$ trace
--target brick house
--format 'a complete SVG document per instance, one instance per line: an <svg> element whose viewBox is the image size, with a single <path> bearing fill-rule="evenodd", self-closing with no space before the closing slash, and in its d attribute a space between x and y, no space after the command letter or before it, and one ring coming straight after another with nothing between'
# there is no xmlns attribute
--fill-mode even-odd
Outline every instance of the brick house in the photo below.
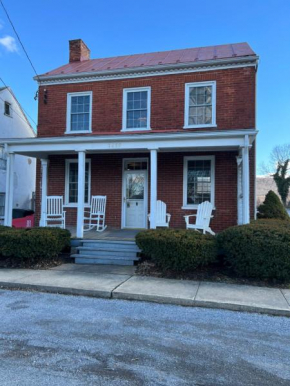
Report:
<svg viewBox="0 0 290 386"><path fill-rule="evenodd" d="M64 199L67 226L77 226L77 237L82 238L84 209L89 206L91 195L107 195L106 222L108 226L121 229L128 228L155 228L154 208L157 199L164 201L171 216L170 227L185 228L184 216L195 213L198 204L207 200L213 203L214 209L211 227L216 232L233 225L248 223L255 213L255 188L256 88L257 56L247 43L242 43L90 60L90 51L82 40L69 41L69 63L38 77L39 89L39 113L37 138L7 141L7 148L11 156L15 153L38 158L36 191L37 211L37 222L42 226L46 207L45 195L61 195ZM149 224L147 216L150 211L152 216Z"/></svg>

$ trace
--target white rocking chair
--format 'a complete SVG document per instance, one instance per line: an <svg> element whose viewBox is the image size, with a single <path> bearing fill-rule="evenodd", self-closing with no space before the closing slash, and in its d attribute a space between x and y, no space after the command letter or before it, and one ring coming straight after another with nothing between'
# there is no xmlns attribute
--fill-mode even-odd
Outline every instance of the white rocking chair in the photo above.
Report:
<svg viewBox="0 0 290 386"><path fill-rule="evenodd" d="M215 234L211 229L209 225L210 223L210 219L214 217L212 214L213 206L210 202L206 201L201 204L199 204L197 210L197 214L184 216L186 224L186 229L202 230L203 234L207 232L213 235L215 235ZM189 218L195 216L196 220L195 224L190 224L189 219Z"/></svg>
<svg viewBox="0 0 290 386"><path fill-rule="evenodd" d="M156 227L169 227L171 216L170 214L166 213L166 204L163 202L159 200L158 200L156 204ZM151 214L149 214L148 216L149 222L150 220Z"/></svg>
<svg viewBox="0 0 290 386"><path fill-rule="evenodd" d="M92 196L91 201L91 207L89 211L85 211L84 224L84 231L88 231L94 228L95 226L97 232L101 232L105 230L107 226L105 224L106 199L106 196ZM88 217L86 217L86 213L90 213Z"/></svg>
<svg viewBox="0 0 290 386"><path fill-rule="evenodd" d="M45 226L55 227L59 227L65 229L65 211L63 211L63 197L61 196L47 196L47 204L45 216Z"/></svg>

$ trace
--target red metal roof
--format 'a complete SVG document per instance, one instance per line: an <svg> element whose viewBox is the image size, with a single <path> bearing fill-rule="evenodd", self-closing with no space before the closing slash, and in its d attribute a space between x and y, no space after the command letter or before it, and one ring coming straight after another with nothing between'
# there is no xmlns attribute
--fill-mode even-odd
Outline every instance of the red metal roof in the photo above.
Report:
<svg viewBox="0 0 290 386"><path fill-rule="evenodd" d="M42 75L43 76L65 75L92 72L97 72L118 70L125 69L132 69L140 67L149 67L182 63L200 62L251 56L255 56L255 53L247 43L237 43L235 44L230 44L213 46L196 48L192 48L176 50L150 53L130 55L106 58L92 59L80 62L75 62L64 65L54 70L48 72Z"/></svg>

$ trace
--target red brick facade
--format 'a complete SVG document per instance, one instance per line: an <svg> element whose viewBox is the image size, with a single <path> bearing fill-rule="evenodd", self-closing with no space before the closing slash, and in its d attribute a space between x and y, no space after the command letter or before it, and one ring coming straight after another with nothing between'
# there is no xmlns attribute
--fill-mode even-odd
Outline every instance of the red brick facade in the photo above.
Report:
<svg viewBox="0 0 290 386"><path fill-rule="evenodd" d="M184 109L185 83L216 80L216 115L217 127L204 129L210 131L241 129L253 129L255 125L255 67L245 67L232 69L173 75L156 76L126 80L116 80L45 86L39 88L39 114L38 137L56 137L66 135L67 92L93 91L92 126L93 135L108 134L121 134L122 122L123 88L151 86L151 124L152 132L157 131L183 131L184 121ZM158 154L158 189L157 198L167 203L167 212L172 215L170 226L185 228L184 215L195 213L195 211L182 209L183 201L183 158L187 155L215 155L215 206L214 217L211 223L212 229L217 232L229 226L237 224L237 174L236 151L219 151L215 152L197 153L174 152ZM150 153L128 154L99 154L87 155L91 160L91 195L107 195L107 225L114 227L121 227L122 196L122 158L147 157L150 161ZM48 195L65 195L65 158L74 158L76 154L64 156L50 156L48 172ZM251 218L254 218L255 172L255 144L250 152L250 194ZM37 177L36 216L39 221L41 180L40 161L37 165ZM76 225L76 208L66 208L67 225ZM47 89L47 105L43 101L43 90ZM150 200L148 196L148 208Z"/></svg>
<svg viewBox="0 0 290 386"><path fill-rule="evenodd" d="M92 91L93 95L92 112L92 128L93 134L119 134L122 127L122 105L124 88L151 86L151 130L172 131L183 131L184 122L185 84L191 82L216 81L216 115L217 127L212 130L250 129L255 127L255 67L240 68L196 73L147 77L128 80L111 80L86 83L41 86L39 90L39 98L38 137L63 136L66 130L67 93L71 92ZM43 94L45 88L47 92L47 105L43 101Z"/></svg>

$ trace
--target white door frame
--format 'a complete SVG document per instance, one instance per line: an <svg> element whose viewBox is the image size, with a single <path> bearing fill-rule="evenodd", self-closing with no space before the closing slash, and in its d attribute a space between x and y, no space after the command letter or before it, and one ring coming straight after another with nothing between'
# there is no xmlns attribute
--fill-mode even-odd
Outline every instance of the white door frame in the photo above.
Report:
<svg viewBox="0 0 290 386"><path fill-rule="evenodd" d="M147 222L148 216L148 167L149 161L148 163L148 158L123 158L122 167L122 193L121 204L122 208L121 221L121 229L135 229L133 228L127 227L125 226L126 220L126 209L125 205L126 203L125 199L126 195L126 180L125 176L129 173L138 173L138 170L134 171L135 170L129 171L125 171L124 166L126 161L130 161L145 162L147 163L147 170L141 170L139 171L145 174L144 191L144 229L148 229L148 220Z"/></svg>

